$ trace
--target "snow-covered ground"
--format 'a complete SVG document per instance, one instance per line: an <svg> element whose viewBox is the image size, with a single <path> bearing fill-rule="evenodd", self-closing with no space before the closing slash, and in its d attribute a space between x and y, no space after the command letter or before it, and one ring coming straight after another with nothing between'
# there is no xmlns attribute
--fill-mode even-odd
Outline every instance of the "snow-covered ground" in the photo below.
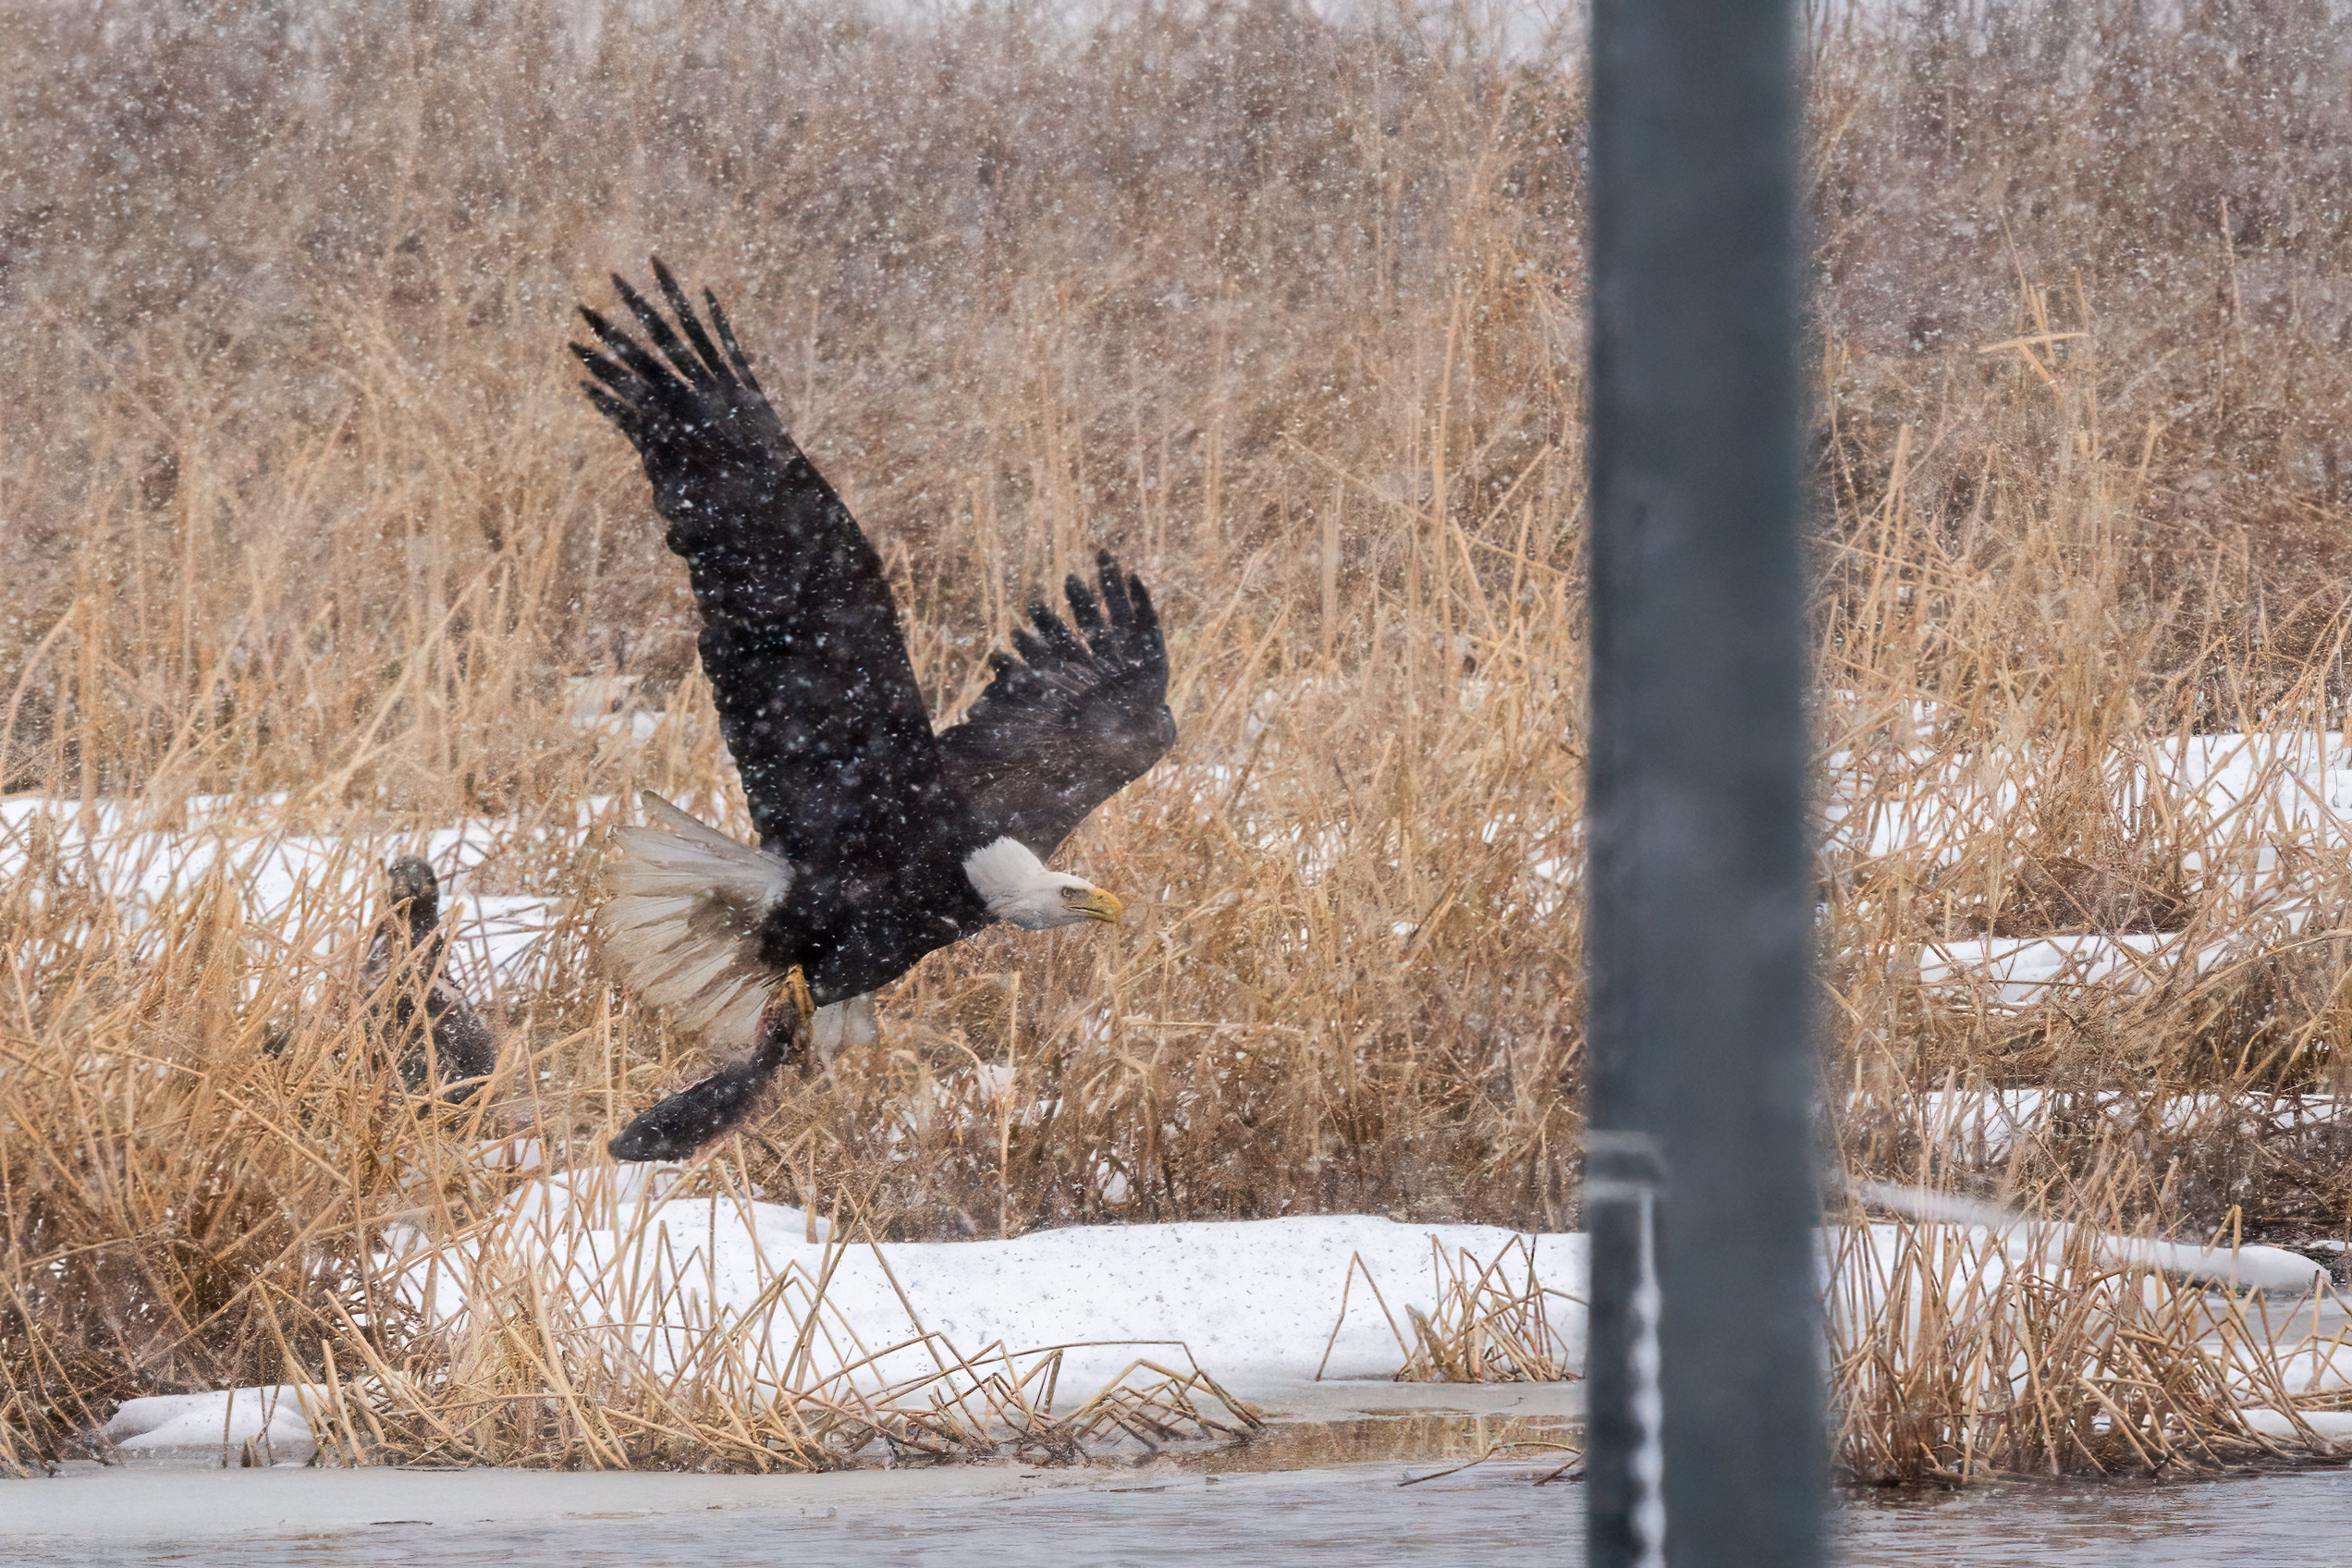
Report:
<svg viewBox="0 0 2352 1568"><path fill-rule="evenodd" d="M223 871L238 884L250 920L301 930L306 909L374 896L387 856L422 853L440 874L459 939L452 957L459 973L489 986L520 981L564 903L555 892L487 891L476 886L483 868L582 842L594 823L633 820L635 812L608 798L582 802L567 822L480 819L418 832L303 834L255 830L278 802L195 797L165 826L127 816L121 802L22 797L0 802L0 878L22 870L39 839L80 879L103 888L131 922ZM2332 732L2187 735L2119 753L2107 763L2110 795L2126 818L2155 812L2175 820L2184 876L2201 900L2227 899L2237 932L2259 921L2264 940L2290 940L2321 907L2311 880L2352 851L2352 747ZM1852 864L1925 851L1922 871L1955 862L1964 843L1994 836L2025 846L2027 823L2013 759L1998 752L1946 752L1920 743L1831 756L1825 817L1831 852ZM1914 958L1925 984L1992 1008L2039 1005L2080 986L2118 984L2133 988L2245 955L2244 937L2218 939L2195 928L2176 933L1954 937L1927 942ZM643 742L662 721L631 704L626 685L610 679L574 681L575 726L626 745ZM1249 824L1268 851L1296 856L1304 881L1316 881L1333 853L1335 828ZM1531 895L1553 900L1573 892L1576 868L1549 851L1529 871ZM1201 763L1160 780L1162 787L1229 792L1234 769ZM1488 837L1516 825L1498 819Z"/></svg>
<svg viewBox="0 0 2352 1568"><path fill-rule="evenodd" d="M2020 1143L2055 1133L2062 1117L2076 1131L2087 1119L2099 1118L2117 1135L2192 1130L2257 1136L2288 1133L2330 1125L2341 1111L2336 1096L2295 1094L2264 1100L2202 1093L2173 1095L2156 1102L2120 1091L2056 1091L2036 1087L1929 1091L1905 1099L1894 1112L1921 1143L1981 1169L2004 1161ZM1887 1114L1891 1108L1857 1095L1849 1097L1849 1112Z"/></svg>
<svg viewBox="0 0 2352 1568"><path fill-rule="evenodd" d="M528 1182L495 1220L438 1244L410 1234L380 1261L412 1305L462 1333L471 1306L528 1273L564 1334L607 1334L657 1377L714 1372L707 1348L723 1339L749 1397L790 1390L886 1401L962 1361L1033 1368L1040 1354L1062 1346L1058 1409L1075 1406L1140 1360L1206 1372L1241 1399L1307 1415L1404 1405L1439 1391L1386 1382L1404 1362L1414 1315L1440 1318L1450 1289L1489 1266L1503 1295L1541 1288L1553 1352L1571 1368L1584 1360L1586 1249L1582 1234L1521 1236L1491 1227L1419 1225L1360 1216L1060 1230L1000 1241L874 1243L841 1240L796 1208L664 1194L662 1180L607 1171ZM2075 1252L2099 1275L2136 1265L2216 1285L2272 1292L2273 1305L2239 1314L2275 1327L2256 1337L2216 1331L2207 1346L2248 1410L2352 1387L2344 1305L2309 1260L2272 1247L2203 1248L2021 1223L1979 1205L1888 1188L1863 1194L1921 1221L1824 1231L1819 1262L1837 1331L1862 1332L1898 1293L1916 1314L1926 1256L1954 1307L1982 1311L2014 1270L2055 1280ZM129 1454L214 1462L266 1435L255 1463L298 1461L311 1452L303 1408L319 1408L320 1390L291 1388L130 1401L106 1431ZM2321 1438L2352 1437L2352 1417L2312 1422ZM1456 1408L1477 1390L1455 1386L1439 1396ZM2265 1421L2294 1436L2293 1421L2274 1412ZM1553 1399L1527 1408L1572 1411Z"/></svg>
<svg viewBox="0 0 2352 1568"><path fill-rule="evenodd" d="M2199 899L2229 900L2237 930L2260 921L2266 940L2283 940L2300 931L2320 905L2313 873L2327 880L2352 847L2352 745L2334 732L2283 730L2178 736L2119 750L2104 763L2108 795L2124 821L2166 819L2182 848L2181 874ZM1954 864L1970 841L2003 839L2022 851L2029 837L2031 802L2021 798L2017 778L2026 761L1998 749L1947 752L1920 741L1868 752L1840 753L1830 759L1825 820L1832 853L1852 864L1902 854L1924 854L1919 875ZM2109 983L2137 989L2183 971L2191 975L2246 953L2243 938L2218 940L2193 928L2180 933L1965 937L1929 942L1916 956L1921 981L1987 1006L2020 1008L2060 999L2069 989Z"/></svg>
<svg viewBox="0 0 2352 1568"><path fill-rule="evenodd" d="M1071 1228L992 1242L838 1243L799 1209L775 1205L625 1192L618 1200L595 1176L528 1184L510 1200L502 1221L438 1246L418 1241L396 1261L405 1294L436 1320L462 1320L471 1285L518 1267L536 1268L591 1319L634 1325L648 1360L666 1370L692 1354L692 1339L715 1323L754 1320L748 1356L779 1369L802 1355L792 1387L825 1381L845 1367L864 1391L913 1382L995 1344L1017 1354L1063 1345L1062 1387L1093 1392L1140 1356L1198 1366L1235 1390L1306 1380L1390 1377L1407 1355L1410 1309L1435 1316L1443 1285L1467 1256L1482 1265L1513 1249L1514 1233L1487 1226L1418 1226L1363 1216ZM1551 1292L1556 1354L1581 1362L1586 1242L1580 1233L1527 1237L1513 1283L1523 1283L1528 1264ZM802 1349L802 1326L815 1314L829 1330Z"/></svg>
<svg viewBox="0 0 2352 1568"><path fill-rule="evenodd" d="M228 1454L243 1468L250 1443L254 1462L270 1464L308 1461L314 1448L305 1408L315 1409L325 1393L325 1388L281 1385L190 1394L153 1396L124 1401L100 1434L117 1454L131 1459L216 1461Z"/></svg>
<svg viewBox="0 0 2352 1568"><path fill-rule="evenodd" d="M445 917L453 934L449 964L479 996L521 981L563 906L559 895L481 892L475 885L484 868L502 858L583 836L590 824L611 814L614 802L602 798L580 803L570 825L523 824L512 819L473 820L423 832L368 831L364 825L323 835L256 828L286 802L197 796L161 824L115 800L100 799L86 811L75 801L31 797L0 800L0 881L18 876L39 860L88 891L104 895L133 934L218 876L236 888L245 920L271 929L321 960L353 937L349 913L380 907L386 862L401 854L419 854L433 865L440 880Z"/></svg>
<svg viewBox="0 0 2352 1568"><path fill-rule="evenodd" d="M1002 1241L864 1243L828 1236L822 1222L786 1207L677 1194L668 1173L592 1168L525 1180L496 1217L454 1237L396 1231L379 1262L412 1305L459 1327L484 1278L529 1269L568 1304L579 1328L623 1336L647 1366L689 1366L714 1329L729 1327L755 1382L802 1389L838 1378L872 1394L912 1386L949 1364L990 1351L1019 1358L1062 1346L1061 1385L1082 1398L1140 1357L1203 1368L1243 1398L1326 1379L1385 1379L1406 1359L1413 1314L1437 1315L1449 1282L1510 1253L1550 1291L1548 1320L1564 1366L1583 1361L1584 1238L1343 1217L1050 1231ZM250 920L275 925L321 957L352 935L352 910L374 907L386 856L423 852L442 875L458 973L484 990L523 982L564 908L561 894L487 890L484 871L521 858L544 868L619 807L589 801L563 823L472 822L419 834L256 832L254 802L194 799L167 821L129 817L116 802L0 801L0 878L42 860L105 892L132 925L217 876L234 883ZM2332 736L2188 736L2117 765L2116 788L2128 805L2161 802L2229 852L2189 859L2187 873L2290 934L2311 915L2304 851L2352 849L2352 755ZM2213 962L2221 947L2183 935L1946 940L1919 954L1921 978L1995 1005L2024 1005L2063 987ZM1868 810L1831 814L1844 850L1879 856L2000 829L2020 802L1998 758L1920 764L1916 791L1850 789ZM131 1401L107 1430L126 1453L214 1452L256 1439L264 1456L304 1451L306 1389ZM2227 1253L2115 1239L2110 1261L2329 1299L2307 1259L2264 1247ZM2049 1096L2031 1091L1929 1096L1921 1108L1936 1140L1999 1158L2049 1113ZM1959 1246L1992 1259L1973 1289L2014 1268L2054 1268L2064 1228L2023 1228L1967 1207L1913 1210ZM1844 1233L1824 1247L1825 1288L1864 1317L1883 1305L1897 1232L1884 1225ZM2352 1361L2314 1341L2292 1366L2294 1392L2352 1386ZM581 724L636 739L644 717L602 692L582 693ZM2148 1112L2117 1102L2114 1112L2184 1119L2211 1109L2186 1102ZM2330 1102L2279 1107L2288 1122L2334 1113Z"/></svg>
<svg viewBox="0 0 2352 1568"><path fill-rule="evenodd" d="M1447 1287L1501 1258L1495 1280L1504 1293L1543 1288L1554 1354L1575 1365L1583 1357L1585 1238L1579 1234L1524 1237L1489 1226L1415 1226L1371 1216L1050 1230L1004 1241L864 1243L833 1238L823 1222L785 1206L661 1195L662 1173L605 1168L525 1183L496 1219L444 1243L400 1232L378 1263L409 1303L461 1334L475 1304L527 1273L550 1322L565 1336L606 1335L628 1347L621 1356L666 1379L684 1371L757 1400L789 1389L839 1403L887 1403L961 1364L1030 1371L1047 1352L1060 1353L1053 1408L1065 1414L1142 1362L1212 1377L1219 1386L1271 1413L1317 1418L1414 1404L1416 1393L1390 1380L1406 1358L1413 1313L1441 1319ZM293 1386L128 1401L103 1433L129 1457L241 1464L251 1438L257 1463L302 1462L312 1452L307 1415L325 1408L324 1389ZM1581 1404L1522 1386L1496 1400L1456 1387L1435 1403L1570 1414ZM720 1341L729 1346L723 1366L707 1354Z"/></svg>
<svg viewBox="0 0 2352 1568"><path fill-rule="evenodd" d="M2279 841L2308 837L2316 848L2352 846L2352 744L2334 732L2286 729L2264 732L2223 732L2146 740L2106 759L2109 796L2127 817L2150 809L2178 813L2209 841L2243 836L2272 839L2257 861L2211 867L2236 876L2264 877L2277 872ZM1954 845L1970 837L2003 831L2022 803L2016 781L2025 760L1999 750L1948 752L1918 741L1880 751L1840 753L1829 759L1828 827L1831 839L1861 857L1877 858L1922 844ZM2208 858L2193 851L2184 868L2193 875L2209 870Z"/></svg>
<svg viewBox="0 0 2352 1568"><path fill-rule="evenodd" d="M2021 1220L1990 1205L1947 1194L1918 1191L1884 1182L1860 1182L1857 1194L1869 1203L1929 1223L1926 1244L1997 1249L1996 1261L1985 1278L1996 1283L2005 1268L2027 1268L2052 1275L2079 1236L2105 1264L2150 1268L2197 1282L2273 1294L2306 1295L2327 1290L2327 1270L2301 1254L2268 1245L2217 1247L2104 1233L2060 1222ZM1882 1273L1884 1261L1904 1239L1895 1227L1878 1225L1838 1235L1862 1238L1852 1250L1857 1275ZM1824 1261L1825 1284L1831 1282L1833 1265ZM2352 1356L2346 1356L2346 1370L2352 1374Z"/></svg>

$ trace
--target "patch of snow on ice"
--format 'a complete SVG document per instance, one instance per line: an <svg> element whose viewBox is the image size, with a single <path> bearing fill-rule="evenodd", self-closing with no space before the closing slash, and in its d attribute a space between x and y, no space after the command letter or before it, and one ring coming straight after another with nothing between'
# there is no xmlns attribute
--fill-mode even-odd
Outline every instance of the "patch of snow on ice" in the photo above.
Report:
<svg viewBox="0 0 2352 1568"><path fill-rule="evenodd" d="M240 1455L247 1439L260 1439L273 1462L307 1461L312 1451L312 1432L300 1403L305 1396L323 1403L326 1390L321 1386L279 1385L189 1394L142 1397L125 1401L103 1430L104 1438L122 1453L155 1457L186 1457L198 1453Z"/></svg>

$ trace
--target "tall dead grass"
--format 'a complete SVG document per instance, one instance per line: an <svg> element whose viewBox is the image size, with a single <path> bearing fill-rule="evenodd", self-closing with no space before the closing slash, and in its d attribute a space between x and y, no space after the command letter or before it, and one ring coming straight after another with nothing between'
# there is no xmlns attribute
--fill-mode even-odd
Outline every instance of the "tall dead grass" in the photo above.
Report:
<svg viewBox="0 0 2352 1568"><path fill-rule="evenodd" d="M316 1378L324 1343L405 1354L393 1317L353 1315L375 1226L421 1210L459 1225L513 1182L446 1152L492 1132L579 1154L702 1058L604 984L578 934L603 824L641 786L743 824L692 655L692 610L627 456L570 386L564 312L654 250L726 296L787 415L885 552L934 706L953 709L1023 597L1106 544L1147 575L1172 627L1180 752L1084 828L1068 854L1138 914L1113 937L984 937L929 962L882 999L882 1026L717 1157L751 1192L836 1197L875 1235L995 1234L1043 1224L1354 1209L1562 1228L1576 1216L1583 127L1577 62L1511 60L1466 23L1323 25L1292 6L1130 7L1079 28L999 11L898 22L780 6L317 6L220 18L16 3L0 67L0 514L13 570L0 603L0 784L63 809L11 822L0 1101L6 1419L25 1452L49 1452L123 1392ZM2336 1133L2290 1143L2233 1111L2189 1128L2106 1114L2194 1089L2228 1108L2333 1084L2343 1017L2335 915L2288 933L2226 879L2186 868L2216 824L2119 786L2113 760L2155 736L2342 723L2346 230L2326 192L2352 147L2352 113L2323 88L2347 36L2326 14L2192 5L2162 18L2110 3L1855 15L1813 37L1821 739L1862 815L1963 766L2015 800L1921 846L1825 857L1828 1055L1847 1163L2051 1204L2120 1182L2136 1221L2334 1227L2352 1194ZM466 894L541 893L569 912L529 971L492 998L508 1044L500 1081L460 1113L419 1112L369 1044L353 997L368 875L329 880L264 924L225 873L128 908L76 848L112 811L192 840L192 799L226 795L241 831L388 843L464 817L501 825ZM2098 987L2015 1010L1920 978L1931 937L2181 923L2245 954L2174 986ZM1988 1164L1907 1135L1926 1092L2021 1083L2074 1095L2031 1142ZM2341 909L2334 861L2290 843L2299 897ZM2220 825L2228 854L2282 842L2252 820Z"/></svg>
<svg viewBox="0 0 2352 1568"><path fill-rule="evenodd" d="M2340 449L2351 400L2346 226L2305 200L2352 149L2344 111L2321 88L2347 55L2345 20L2315 7L2192 6L2168 20L2101 6L1923 8L1888 32L1823 39L1816 77L1824 389L1821 480L1837 525L1824 543L1820 738L1851 810L1824 863L1832 1017L1854 1109L1844 1133L1849 1164L1899 1174L1924 1160L2017 1200L2120 1193L2135 1220L2297 1240L2342 1231L2352 1213L2344 1137L2332 1114L2281 1113L2337 1094L2345 1067L2344 839L2309 820L2342 761L2346 616ZM2138 961L2024 1006L1998 1005L1995 986L1924 983L1938 940L2055 932L2163 933L2196 962ZM1986 1160L1906 1136L1926 1094L1975 1087L2048 1091L2037 1125ZM2228 791L2187 789L2164 759L2216 731L2248 732L2252 764ZM1866 824L1905 816L1931 826L1890 848Z"/></svg>
<svg viewBox="0 0 2352 1568"><path fill-rule="evenodd" d="M1998 1476L2186 1475L2333 1452L2306 1413L2340 1400L2341 1317L2322 1329L2320 1292L2271 1304L2258 1292L2222 1292L2123 1256L2094 1225L2022 1225L2003 1230L1897 1221L1844 1226L1828 1243L1827 1312L1835 1464L1847 1478L1868 1484L1975 1481Z"/></svg>

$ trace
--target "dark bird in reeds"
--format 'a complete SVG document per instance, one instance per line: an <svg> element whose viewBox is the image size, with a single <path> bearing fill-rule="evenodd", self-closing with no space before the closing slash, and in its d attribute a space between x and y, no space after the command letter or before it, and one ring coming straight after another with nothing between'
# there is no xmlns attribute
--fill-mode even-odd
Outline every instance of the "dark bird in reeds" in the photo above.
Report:
<svg viewBox="0 0 2352 1568"><path fill-rule="evenodd" d="M460 1102L470 1097L496 1067L497 1047L494 1034L460 989L444 973L448 932L440 924L439 886L432 867L421 858L401 856L386 866L388 904L373 935L363 966L363 980L372 1001L376 1035L399 1052L398 1068L405 1087L419 1094L436 1084L449 1085L447 1098Z"/></svg>
<svg viewBox="0 0 2352 1568"><path fill-rule="evenodd" d="M741 1122L775 1070L806 1050L813 1010L881 987L929 953L1004 919L1029 930L1121 918L1120 900L1080 877L1048 870L1043 862L1090 812L1164 754L1175 741L1163 636L1150 596L1107 552L1098 557L1098 593L1072 575L1064 587L1074 629L1038 600L962 721L936 734L905 647L882 562L840 499L784 428L713 294L704 291L708 326L658 261L653 269L668 314L615 276L617 293L645 341L582 306L595 346L571 345L594 379L583 390L640 453L671 549L684 559L703 621L698 648L761 841L744 846L648 794L648 827L623 829L598 923L605 952L625 984L720 1045L749 1044L749 1055L641 1113L609 1145L621 1160L680 1158Z"/></svg>

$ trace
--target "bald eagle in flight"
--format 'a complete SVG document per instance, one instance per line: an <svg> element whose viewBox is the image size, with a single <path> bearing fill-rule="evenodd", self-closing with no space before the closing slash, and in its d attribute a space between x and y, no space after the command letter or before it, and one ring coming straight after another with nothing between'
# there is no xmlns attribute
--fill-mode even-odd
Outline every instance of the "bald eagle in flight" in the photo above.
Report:
<svg viewBox="0 0 2352 1568"><path fill-rule="evenodd" d="M761 842L747 847L648 794L649 827L623 829L599 924L605 953L626 984L717 1042L750 1045L749 1056L641 1113L609 1145L620 1160L678 1159L741 1121L772 1072L806 1047L814 1009L879 988L931 952L1004 919L1030 930L1121 918L1120 900L1080 877L1047 870L1044 860L1091 811L1161 757L1175 741L1163 636L1148 593L1107 553L1098 556L1099 596L1073 575L1064 588L1075 631L1038 600L1012 636L1017 656L991 654L993 679L959 724L935 734L905 647L883 564L841 500L784 429L709 289L707 327L658 260L653 268L668 316L616 276L613 283L645 342L583 305L581 313L598 346L570 345L593 378L582 389L636 447L702 614L699 651Z"/></svg>

